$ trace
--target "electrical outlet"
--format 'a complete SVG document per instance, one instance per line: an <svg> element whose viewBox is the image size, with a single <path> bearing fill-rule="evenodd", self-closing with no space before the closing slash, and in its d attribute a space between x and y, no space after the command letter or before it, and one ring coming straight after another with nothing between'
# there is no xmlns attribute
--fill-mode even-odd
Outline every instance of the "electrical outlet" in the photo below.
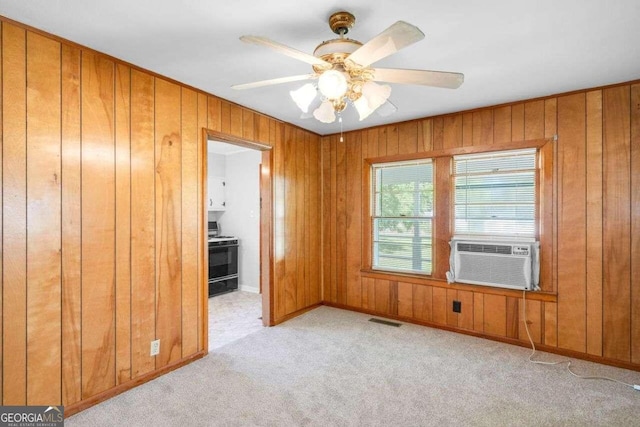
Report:
<svg viewBox="0 0 640 427"><path fill-rule="evenodd" d="M453 303L453 312L460 313L461 313L461 301L454 300Z"/></svg>
<svg viewBox="0 0 640 427"><path fill-rule="evenodd" d="M150 351L150 356L155 356L159 354L160 350L160 341L159 339L151 342Z"/></svg>

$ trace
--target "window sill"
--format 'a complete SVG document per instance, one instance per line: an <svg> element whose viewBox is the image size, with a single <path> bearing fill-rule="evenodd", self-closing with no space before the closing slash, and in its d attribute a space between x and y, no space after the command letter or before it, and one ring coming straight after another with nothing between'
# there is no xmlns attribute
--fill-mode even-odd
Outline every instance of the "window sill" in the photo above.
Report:
<svg viewBox="0 0 640 427"><path fill-rule="evenodd" d="M518 298L522 298L522 291L517 290L475 285L456 283L450 284L444 279L440 279L425 275L405 273L366 269L361 269L361 277L374 279L408 283L426 286L430 286L486 294L499 295ZM532 300L548 302L557 302L557 293L540 291L528 292L526 296L527 300Z"/></svg>

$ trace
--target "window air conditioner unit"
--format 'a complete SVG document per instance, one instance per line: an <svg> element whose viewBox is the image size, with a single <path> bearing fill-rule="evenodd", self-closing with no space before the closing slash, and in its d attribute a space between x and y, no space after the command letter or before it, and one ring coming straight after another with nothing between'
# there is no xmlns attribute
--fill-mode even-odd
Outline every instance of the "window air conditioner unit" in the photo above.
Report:
<svg viewBox="0 0 640 427"><path fill-rule="evenodd" d="M446 273L449 284L454 282L523 290L539 290L538 284L539 278L539 242L494 241L490 240L458 240L454 238L451 243L450 271Z"/></svg>

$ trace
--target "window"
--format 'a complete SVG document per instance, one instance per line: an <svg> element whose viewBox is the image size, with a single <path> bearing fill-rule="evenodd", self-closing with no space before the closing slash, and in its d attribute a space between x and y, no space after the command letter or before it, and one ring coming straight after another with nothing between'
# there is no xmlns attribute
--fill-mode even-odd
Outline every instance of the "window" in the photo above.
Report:
<svg viewBox="0 0 640 427"><path fill-rule="evenodd" d="M459 235L493 236L500 237L535 237L536 201L536 149L526 149L509 151L453 156L453 176L455 213L454 234Z"/></svg>
<svg viewBox="0 0 640 427"><path fill-rule="evenodd" d="M433 182L433 167L431 159L416 161L372 165L372 231L373 237L372 241L373 251L372 267L376 269L431 274L432 268L432 228L434 199Z"/></svg>

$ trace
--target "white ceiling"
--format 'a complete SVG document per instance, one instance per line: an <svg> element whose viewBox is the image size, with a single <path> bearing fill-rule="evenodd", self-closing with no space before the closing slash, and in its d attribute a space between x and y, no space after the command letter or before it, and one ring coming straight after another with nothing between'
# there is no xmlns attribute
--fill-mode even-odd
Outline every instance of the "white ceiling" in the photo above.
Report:
<svg viewBox="0 0 640 427"><path fill-rule="evenodd" d="M375 64L387 68L409 68L462 72L465 76L465 83L456 90L392 84L391 100L399 111L385 118L374 114L361 123L351 106L344 113L344 131L632 80L640 78L640 0L456 0L410 0L393 2L378 0L311 1L299 0L258 1L240 0L229 1L113 0L99 2L80 0L0 0L0 14L100 51L282 120L321 134L338 133L340 124L324 124L312 119L301 119L299 111L287 92L301 86L299 82L242 91L232 90L230 85L311 72L309 65L260 47L241 43L238 38L244 34L264 36L311 54L319 42L336 37L326 24L330 13L345 9L356 16L356 25L349 33L349 37L365 42L399 19L417 25L426 35L425 39Z"/></svg>

